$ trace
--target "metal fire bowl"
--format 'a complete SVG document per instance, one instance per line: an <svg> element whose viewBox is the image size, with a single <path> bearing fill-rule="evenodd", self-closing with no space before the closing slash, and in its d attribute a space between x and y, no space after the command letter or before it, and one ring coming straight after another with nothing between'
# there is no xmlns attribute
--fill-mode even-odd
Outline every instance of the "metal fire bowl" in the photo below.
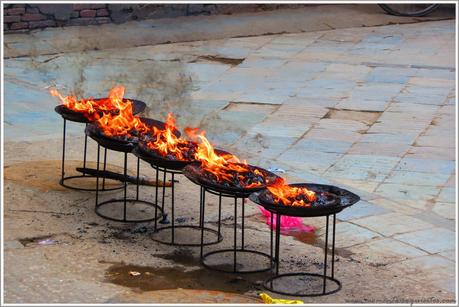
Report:
<svg viewBox="0 0 459 307"><path fill-rule="evenodd" d="M91 121L87 119L84 112L80 112L72 110L61 104L55 107L55 111L59 114L65 119L70 121L84 123L90 123ZM137 114L141 112L146 108L146 104L143 102L138 100L130 99L123 99L124 103L128 100L132 101L133 105L133 114ZM99 101L108 98L97 98L93 100L95 101ZM103 113L101 110L100 112L101 116Z"/></svg>
<svg viewBox="0 0 459 307"><path fill-rule="evenodd" d="M175 170L179 171L183 169L187 165L196 161L189 161L173 160L167 159L159 154L155 151L150 149L146 144L146 142L140 141L134 150L133 149L133 154L152 165L171 170Z"/></svg>
<svg viewBox="0 0 459 307"><path fill-rule="evenodd" d="M312 203L310 207L288 206L273 202L270 197L267 197L267 193L271 193L266 189L250 194L249 199L253 201L253 202L262 206L269 211L283 215L303 217L310 217L323 216L337 213L350 206L356 203L360 200L359 196L347 190L334 186L309 183L301 183L297 184L291 184L291 186L300 187L304 187L317 193L325 193L329 195L326 202L322 204L316 202Z"/></svg>
<svg viewBox="0 0 459 307"><path fill-rule="evenodd" d="M133 138L130 140L122 140L115 137L106 136L99 127L95 121L94 123L90 123L86 126L85 133L103 147L116 151L123 152L131 152L136 147L138 142L138 138ZM160 121L148 118L140 118L141 121L149 126L153 126L159 129L165 129L165 123ZM180 132L176 130L176 135L180 136Z"/></svg>
<svg viewBox="0 0 459 307"><path fill-rule="evenodd" d="M204 170L200 167L200 163L193 163L186 166L183 170L183 174L191 181L196 184L204 187L204 188L229 195L233 195L239 197L247 197L254 192L264 189L267 185L263 185L259 187L249 188L243 188L227 186L223 185L218 182L210 180L203 176ZM274 182L278 176L271 172L262 168L256 166L248 165L252 170L257 169L266 174L267 174L268 183L266 184L268 185Z"/></svg>

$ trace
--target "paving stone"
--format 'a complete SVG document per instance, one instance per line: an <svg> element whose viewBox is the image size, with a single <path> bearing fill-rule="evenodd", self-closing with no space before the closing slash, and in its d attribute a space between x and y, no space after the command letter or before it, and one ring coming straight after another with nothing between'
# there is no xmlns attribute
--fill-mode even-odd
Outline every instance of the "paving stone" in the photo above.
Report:
<svg viewBox="0 0 459 307"><path fill-rule="evenodd" d="M398 183L410 185L414 185L423 186L423 185L430 186L441 186L445 184L449 178L449 174L433 173L426 173L407 171L394 171L383 181L386 183Z"/></svg>
<svg viewBox="0 0 459 307"><path fill-rule="evenodd" d="M368 82L389 83L404 84L408 82L410 77L416 75L416 70L414 69L387 68L376 67L368 76L366 80ZM370 51L371 53L371 48Z"/></svg>
<svg viewBox="0 0 459 307"><path fill-rule="evenodd" d="M454 170L455 166L455 162L446 160L424 159L418 159L409 157L405 157L400 160L399 164L395 168L395 170L415 172L437 173L446 174L450 174Z"/></svg>
<svg viewBox="0 0 459 307"><path fill-rule="evenodd" d="M421 77L412 77L409 82L409 84L414 85L425 87L449 88L448 89L454 88L455 84L453 80L450 80L442 78Z"/></svg>
<svg viewBox="0 0 459 307"><path fill-rule="evenodd" d="M379 182L364 180L354 180L339 178L335 178L329 177L332 179L337 183L340 185L345 185L358 191L357 194L361 193L361 191L364 191L369 193L373 193L373 192L377 187L380 183Z"/></svg>
<svg viewBox="0 0 459 307"><path fill-rule="evenodd" d="M445 251L438 254L452 261L455 261L456 257L456 253L455 250L448 250L450 251Z"/></svg>
<svg viewBox="0 0 459 307"><path fill-rule="evenodd" d="M350 99L345 99L336 105L336 108L342 109L355 110L366 111L381 112L385 110L389 104L389 102L388 101L380 100L369 100L358 98L348 98ZM362 100L357 100L360 99Z"/></svg>
<svg viewBox="0 0 459 307"><path fill-rule="evenodd" d="M269 135L265 133L255 133L256 128L254 127L248 134L240 139L234 146L242 151L246 151L248 147L251 149L250 153L255 154L266 159L271 159L277 157L289 148L297 139L293 137L283 136Z"/></svg>
<svg viewBox="0 0 459 307"><path fill-rule="evenodd" d="M395 157L380 156L352 155L348 154L342 158L327 171L326 175L341 178L345 178L355 180L361 180L382 181L385 177L397 163L399 159Z"/></svg>
<svg viewBox="0 0 459 307"><path fill-rule="evenodd" d="M412 258L426 255L428 254L416 248L390 238L383 238L385 239L373 240L367 243L355 246L348 248L348 250L368 262L381 265L388 264Z"/></svg>
<svg viewBox="0 0 459 307"><path fill-rule="evenodd" d="M378 143L385 144L399 144L410 145L414 142L417 137L417 132L407 133L370 133L365 134L360 138L360 142Z"/></svg>
<svg viewBox="0 0 459 307"><path fill-rule="evenodd" d="M372 230L381 234L385 236L392 236L398 234L410 232L422 229L432 228L432 225L421 220L405 215L398 213L389 213L382 215L365 217L353 220L352 222L364 227Z"/></svg>
<svg viewBox="0 0 459 307"><path fill-rule="evenodd" d="M360 121L350 119L332 118L322 118L316 126L317 129L342 129L346 131L351 131L359 132L366 131L368 128L368 124L365 123Z"/></svg>
<svg viewBox="0 0 459 307"><path fill-rule="evenodd" d="M451 231L445 229L439 228L431 228L433 229L428 229L416 231L395 236L396 239L414 246L416 246L430 253L437 253L453 249L455 245L455 233Z"/></svg>
<svg viewBox="0 0 459 307"><path fill-rule="evenodd" d="M446 202L455 203L456 201L456 190L455 188L445 187L440 191L439 197L438 195L437 201L442 202Z"/></svg>
<svg viewBox="0 0 459 307"><path fill-rule="evenodd" d="M359 244L365 243L377 238L381 238L381 235L364 228L358 226L350 223L345 222L341 222L336 224L336 248L345 248ZM325 233L325 228L321 228L316 234L324 239Z"/></svg>
<svg viewBox="0 0 459 307"><path fill-rule="evenodd" d="M360 142L356 142L351 147L348 152L349 154L368 155L382 155L392 157L402 157L407 152L411 145L405 144L396 144L378 143Z"/></svg>
<svg viewBox="0 0 459 307"><path fill-rule="evenodd" d="M322 173L339 159L343 155L336 153L326 153L320 152L306 151L301 149L297 149L291 148L286 151L281 155L279 156L278 160L289 165L297 167L301 169L315 173Z"/></svg>
<svg viewBox="0 0 459 307"><path fill-rule="evenodd" d="M419 159L434 159L453 160L455 157L455 152L454 148L430 147L412 146L408 152L407 157Z"/></svg>
<svg viewBox="0 0 459 307"><path fill-rule="evenodd" d="M301 44L294 44L276 43L274 39L272 42L265 45L251 54L251 56L261 57L274 58L288 58L295 55L305 48L304 42L301 42Z"/></svg>
<svg viewBox="0 0 459 307"><path fill-rule="evenodd" d="M300 150L316 152L335 153L345 153L353 143L341 141L326 140L307 138L303 138L294 145L293 148Z"/></svg>
<svg viewBox="0 0 459 307"><path fill-rule="evenodd" d="M454 269L455 265L454 262L436 255L428 255L411 259L394 264L389 265L388 269L401 271L404 274L409 274L411 278L412 278L418 282L427 281L447 291L454 292L455 288L454 286L455 282Z"/></svg>
<svg viewBox="0 0 459 307"><path fill-rule="evenodd" d="M253 56L255 57L249 57L244 60L239 66L241 68L275 68L280 66L285 63L285 60L283 59L267 57L257 57Z"/></svg>
<svg viewBox="0 0 459 307"><path fill-rule="evenodd" d="M420 209L419 209L409 206L406 201L397 202L395 200L382 197L378 197L371 200L372 203L379 206L392 211L395 212L405 215L414 215L420 212ZM425 208L422 209L425 210Z"/></svg>
<svg viewBox="0 0 459 307"><path fill-rule="evenodd" d="M409 200L432 200L437 196L439 192L439 188L430 186L422 186L408 185L397 183L382 183L374 192L387 197L391 197L392 199Z"/></svg>
<svg viewBox="0 0 459 307"><path fill-rule="evenodd" d="M186 70L191 76L193 78L200 82L208 82L214 80L223 74L226 70L230 69L230 65L213 64L205 63L188 63L186 66Z"/></svg>
<svg viewBox="0 0 459 307"><path fill-rule="evenodd" d="M451 231L455 231L456 224L454 220L450 219L447 219L443 217L433 213L433 211L422 211L412 215L414 217L421 220L431 224L432 226L443 228ZM432 204L430 204L426 207L430 208Z"/></svg>
<svg viewBox="0 0 459 307"><path fill-rule="evenodd" d="M352 221L363 217L372 216L378 216L384 214L390 213L391 210L381 207L369 202L361 200L349 208L337 214L337 219L344 221Z"/></svg>

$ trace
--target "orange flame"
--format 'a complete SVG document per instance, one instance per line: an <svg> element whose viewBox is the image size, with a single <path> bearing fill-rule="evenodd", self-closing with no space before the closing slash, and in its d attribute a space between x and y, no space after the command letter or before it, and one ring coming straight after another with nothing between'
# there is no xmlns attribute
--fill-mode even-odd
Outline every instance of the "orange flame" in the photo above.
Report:
<svg viewBox="0 0 459 307"><path fill-rule="evenodd" d="M124 136L122 135L132 136L131 132L134 130L138 133L146 133L150 130L148 126L142 122L138 116L134 116L132 102L129 100L123 100L124 92L124 87L120 86L116 86L110 91L108 99L114 107L119 110L117 114L105 113L96 121L106 136Z"/></svg>
<svg viewBox="0 0 459 307"><path fill-rule="evenodd" d="M244 188L251 188L263 185L263 183L257 182L249 184L244 184L244 181L246 174L252 172L256 175L264 177L263 173L257 169L253 170L249 167L245 161L241 161L235 156L228 153L220 155L216 153L213 147L205 136L205 130L198 134L197 133L197 129L192 129L188 128L184 130L190 138L198 138L200 141L197 148L195 156L196 160L201 161L201 168L211 173L221 182L232 182L237 172L237 178Z"/></svg>
<svg viewBox="0 0 459 307"><path fill-rule="evenodd" d="M78 100L76 96L68 95L70 96L64 96L59 93L57 89L51 88L49 91L52 96L58 97L61 103L69 109L74 111L84 113L88 119L93 120L98 118L98 111L111 111L117 109L112 103L111 99L101 99L95 100L91 98ZM116 87L111 91L115 90L116 91L122 88L124 93L124 88L121 87Z"/></svg>
<svg viewBox="0 0 459 307"><path fill-rule="evenodd" d="M168 115L164 130L157 129L156 127L153 127L153 131L154 139L148 142L147 145L148 147L157 151L163 156L171 154L178 160L185 161L191 160L186 155L188 151L192 149L193 144L189 141L175 135L174 132L176 129L176 123L175 119L172 114L173 113L168 113Z"/></svg>
<svg viewBox="0 0 459 307"><path fill-rule="evenodd" d="M279 177L275 181L272 185L271 185L266 188L270 191L274 198L275 202L281 203L285 205L292 206L300 206L307 207L311 205L310 203L314 202L317 198L315 192L311 191L306 188L302 187L296 187L290 186L286 184L284 179ZM299 196L305 196L307 202Z"/></svg>

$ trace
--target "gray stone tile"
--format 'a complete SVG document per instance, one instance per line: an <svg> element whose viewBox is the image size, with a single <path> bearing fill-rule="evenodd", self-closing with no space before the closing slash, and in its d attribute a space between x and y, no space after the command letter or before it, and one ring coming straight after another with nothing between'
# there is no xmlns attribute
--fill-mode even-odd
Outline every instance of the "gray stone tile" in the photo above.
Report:
<svg viewBox="0 0 459 307"><path fill-rule="evenodd" d="M411 245L417 247L430 253L437 253L453 249L455 245L455 233L451 231L445 229L439 228L431 228L403 234L395 236L394 238L401 241Z"/></svg>
<svg viewBox="0 0 459 307"><path fill-rule="evenodd" d="M392 211L382 207L366 201L361 200L349 208L343 210L342 212L338 213L337 218L344 221L354 221L352 220L370 216L376 216L389 213Z"/></svg>
<svg viewBox="0 0 459 307"><path fill-rule="evenodd" d="M352 253L368 262L376 264L388 264L412 258L426 255L428 254L416 248L390 238L383 238L385 239L373 240L367 243L355 246L348 248Z"/></svg>
<svg viewBox="0 0 459 307"><path fill-rule="evenodd" d="M362 155L352 155L348 154L342 158L327 171L326 175L355 180L361 180L382 181L385 177L397 163L399 159L395 157Z"/></svg>
<svg viewBox="0 0 459 307"><path fill-rule="evenodd" d="M395 199L406 200L430 200L436 197L439 192L439 188L430 186L422 186L408 185L397 183L387 183L383 182L374 192L387 197Z"/></svg>
<svg viewBox="0 0 459 307"><path fill-rule="evenodd" d="M445 160L423 159L418 159L409 157L405 157L400 160L398 165L396 166L395 170L405 171L420 172L432 173L451 174L455 167L455 162L451 160L452 161Z"/></svg>
<svg viewBox="0 0 459 307"><path fill-rule="evenodd" d="M304 150L291 148L286 151L280 156L279 156L278 160L289 165L297 167L301 169L315 173L321 173L324 171L337 161L342 155L337 153L329 153L306 151Z"/></svg>
<svg viewBox="0 0 459 307"><path fill-rule="evenodd" d="M385 236L392 236L398 234L410 232L422 229L432 228L432 225L421 220L405 215L398 213L389 213L385 214L376 216L370 216L353 220L352 222L359 225L384 235Z"/></svg>
<svg viewBox="0 0 459 307"><path fill-rule="evenodd" d="M294 145L294 148L300 150L316 152L333 153L345 153L350 147L353 143L343 141L327 140L307 138L303 138Z"/></svg>
<svg viewBox="0 0 459 307"><path fill-rule="evenodd" d="M402 273L408 275L413 279L419 282L428 282L438 287L447 291L454 292L455 276L454 277L455 263L442 257L435 255L428 255L419 257L418 257L397 263L389 265L388 269L401 272Z"/></svg>
<svg viewBox="0 0 459 307"><path fill-rule="evenodd" d="M432 210L433 212L442 217L451 220L456 220L456 205L457 204L453 203L436 202L433 207Z"/></svg>
<svg viewBox="0 0 459 307"><path fill-rule="evenodd" d="M454 203L456 202L456 195L455 197L456 189L454 188L448 187L444 187L440 192L439 197L438 195L437 201L441 202L445 202Z"/></svg>
<svg viewBox="0 0 459 307"><path fill-rule="evenodd" d="M365 243L377 238L381 238L381 235L364 228L358 226L350 223L345 222L341 222L336 224L336 247L341 248L345 248L359 244ZM318 232L317 230L317 235L324 237L325 233L325 229L323 226Z"/></svg>
<svg viewBox="0 0 459 307"><path fill-rule="evenodd" d="M427 186L442 186L447 182L449 178L449 174L433 173L428 173L408 171L394 171L383 181L386 183L397 183L410 185Z"/></svg>

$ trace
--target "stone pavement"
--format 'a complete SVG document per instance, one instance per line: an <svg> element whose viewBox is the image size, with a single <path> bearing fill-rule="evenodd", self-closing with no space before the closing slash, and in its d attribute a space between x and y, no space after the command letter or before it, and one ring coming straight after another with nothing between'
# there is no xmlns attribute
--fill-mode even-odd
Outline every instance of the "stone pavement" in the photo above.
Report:
<svg viewBox="0 0 459 307"><path fill-rule="evenodd" d="M149 102L149 115L163 120L169 110L177 115L180 127L198 126L208 131L208 136L214 143L238 154L254 165L283 168L290 182L301 181L336 184L347 187L362 196L362 201L338 215L337 244L348 251L354 258L390 271L401 272L415 283L427 283L434 289L455 293L456 180L455 147L455 20L447 20L403 25L357 28L204 41L9 59L5 61L5 141L59 138L61 124L52 110L54 102L46 92L46 85L54 84L82 95L102 95L117 82L125 85L128 95Z"/></svg>

